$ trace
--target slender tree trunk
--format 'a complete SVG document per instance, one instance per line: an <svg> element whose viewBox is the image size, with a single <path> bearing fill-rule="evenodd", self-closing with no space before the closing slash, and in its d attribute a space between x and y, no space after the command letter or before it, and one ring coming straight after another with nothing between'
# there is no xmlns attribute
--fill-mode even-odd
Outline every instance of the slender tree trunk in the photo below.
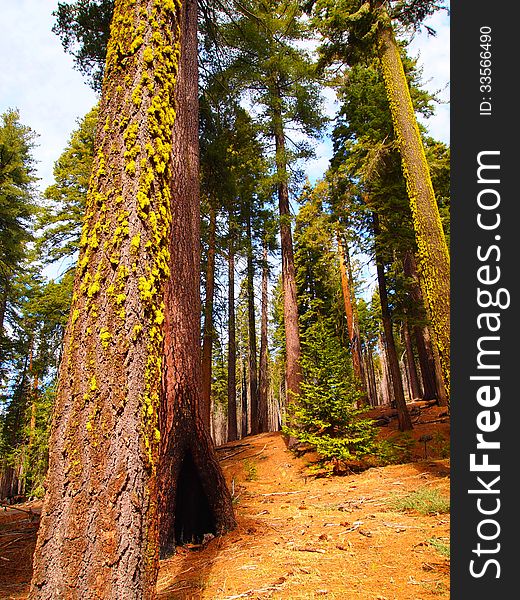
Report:
<svg viewBox="0 0 520 600"><path fill-rule="evenodd" d="M235 262L233 245L233 241L230 236L228 255L229 283L228 284L228 441L238 440L237 407L236 400L237 396L236 373L236 335L235 312Z"/></svg>
<svg viewBox="0 0 520 600"><path fill-rule="evenodd" d="M4 286L0 295L0 340L4 333L4 327L5 315L7 306L8 290L8 286L7 281Z"/></svg>
<svg viewBox="0 0 520 600"><path fill-rule="evenodd" d="M241 397L241 437L243 438L248 435L248 386L247 375L246 362L245 358L242 362L242 374Z"/></svg>
<svg viewBox="0 0 520 600"><path fill-rule="evenodd" d="M406 360L412 399L417 399L421 398L421 393L413 349L412 341L408 324L406 321L403 325L403 335L405 344L406 356Z"/></svg>
<svg viewBox="0 0 520 600"><path fill-rule="evenodd" d="M8 281L5 281L5 284L3 281L2 290L0 296L0 370L2 367L5 359L4 352L5 331L4 327L8 296Z"/></svg>
<svg viewBox="0 0 520 600"><path fill-rule="evenodd" d="M431 344L427 343L425 333L429 339L429 333L427 333L427 328L416 324L413 329L415 342L417 349L423 389L422 399L427 400L438 399L438 395L437 384L435 374L435 361Z"/></svg>
<svg viewBox="0 0 520 600"><path fill-rule="evenodd" d="M261 330L260 353L259 388L259 399L258 428L259 432L264 432L269 431L268 410L268 393L269 389L268 370L268 281L269 273L267 241L264 241L263 253L262 276L261 309Z"/></svg>
<svg viewBox="0 0 520 600"><path fill-rule="evenodd" d="M365 372L367 376L368 385L370 401L372 406L376 406L379 405L379 402L377 394L377 388L374 369L374 359L372 351L369 346L366 351L365 358Z"/></svg>
<svg viewBox="0 0 520 600"><path fill-rule="evenodd" d="M202 414L202 371L200 357L200 205L199 182L198 107L197 27L197 0L187 0L183 5L183 20L181 40L181 57L175 98L178 117L174 128L172 178L172 225L169 248L170 254L169 268L172 275L167 282L165 301L164 371L160 420L161 450L159 507L160 519L160 549L163 556L169 554L176 544L194 541L201 542L205 533L220 534L233 528L235 524L231 498L205 422L206 413Z"/></svg>
<svg viewBox="0 0 520 600"><path fill-rule="evenodd" d="M295 402L299 394L302 376L300 363L301 353L297 301L296 282L291 225L285 138L280 106L281 102L280 91L274 90L275 105L273 121L273 128L276 151L276 165L278 181L278 191L282 263L282 277L284 320L286 343L286 386L287 402Z"/></svg>
<svg viewBox="0 0 520 600"><path fill-rule="evenodd" d="M388 301L383 261L377 248L380 229L377 214L373 213L374 232L376 240L376 264L380 298L382 319L388 363L392 388L398 414L399 428L400 431L405 431L413 429L412 423L408 411L406 404L398 358L395 346L391 317L388 305Z"/></svg>
<svg viewBox="0 0 520 600"><path fill-rule="evenodd" d="M210 430L211 410L212 355L214 331L213 314L215 279L216 232L216 211L214 207L210 206L210 214L209 237L206 276L206 295L204 313L204 322L202 356L202 416L208 431Z"/></svg>
<svg viewBox="0 0 520 600"><path fill-rule="evenodd" d="M259 433L259 391L258 378L257 355L256 323L255 312L254 281L254 270L251 220L251 215L248 213L247 222L248 249L247 262L247 294L248 316L248 352L249 374L249 392L251 412L251 432L253 435Z"/></svg>
<svg viewBox="0 0 520 600"><path fill-rule="evenodd" d="M361 386L363 386L366 400L366 387L364 374L360 340L356 311L352 303L353 295L352 276L350 266L350 261L348 257L348 249L346 245L342 243L340 236L337 236L338 246L338 251L340 267L341 283L348 329L354 372Z"/></svg>
<svg viewBox="0 0 520 600"><path fill-rule="evenodd" d="M380 385L382 401L383 405L390 405L394 402L391 380L388 365L388 359L385 342L381 333L378 339L378 343L381 365L381 374Z"/></svg>
<svg viewBox="0 0 520 600"><path fill-rule="evenodd" d="M433 355L436 385L437 389L439 393L438 398L438 402L439 406L445 406L449 407L449 399L446 393L446 389L443 384L442 367L440 359L435 347L431 342L431 338L429 335L429 329L425 327L425 333L427 337L431 353Z"/></svg>
<svg viewBox="0 0 520 600"><path fill-rule="evenodd" d="M386 89L390 104L395 132L399 145L408 192L418 248L420 280L432 325L435 345L440 359L446 393L449 398L450 364L450 258L435 197L428 166L398 46L393 33L388 15L388 25L379 31L379 52Z"/></svg>
<svg viewBox="0 0 520 600"><path fill-rule="evenodd" d="M171 142L175 113L173 109L177 56L173 50L179 39L180 6L174 3L153 4L144 1L116 0L107 55L93 173L88 195L71 311L64 342L64 353L60 368L50 444L47 488L34 558L34 573L29 597L33 600L85 600L154 599L158 566L158 515L159 407L161 390L164 325L164 290L169 273Z"/></svg>

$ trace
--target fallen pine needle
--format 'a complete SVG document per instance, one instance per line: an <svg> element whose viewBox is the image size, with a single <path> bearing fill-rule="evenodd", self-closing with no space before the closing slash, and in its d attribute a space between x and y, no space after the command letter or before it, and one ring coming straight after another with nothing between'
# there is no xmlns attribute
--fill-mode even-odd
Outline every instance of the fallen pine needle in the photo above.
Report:
<svg viewBox="0 0 520 600"><path fill-rule="evenodd" d="M295 551L307 552L311 552L325 554L326 552L325 550L316 548L306 547L302 547L304 548L294 548Z"/></svg>

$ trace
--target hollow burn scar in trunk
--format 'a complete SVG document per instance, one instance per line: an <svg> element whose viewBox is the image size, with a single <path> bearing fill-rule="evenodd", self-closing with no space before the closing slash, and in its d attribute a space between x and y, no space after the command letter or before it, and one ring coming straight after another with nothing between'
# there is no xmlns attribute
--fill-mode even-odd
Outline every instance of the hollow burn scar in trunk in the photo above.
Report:
<svg viewBox="0 0 520 600"><path fill-rule="evenodd" d="M205 533L216 535L216 528L215 519L191 454L188 450L183 459L177 482L175 509L175 545L181 545L187 543L201 544Z"/></svg>

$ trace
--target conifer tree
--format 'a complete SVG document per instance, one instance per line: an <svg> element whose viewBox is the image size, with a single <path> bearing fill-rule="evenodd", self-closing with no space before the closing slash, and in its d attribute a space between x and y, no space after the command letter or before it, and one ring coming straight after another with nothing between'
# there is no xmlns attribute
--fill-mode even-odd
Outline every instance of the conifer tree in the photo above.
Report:
<svg viewBox="0 0 520 600"><path fill-rule="evenodd" d="M300 346L291 221L289 167L295 158L309 156L309 144L291 142L287 134L288 126L312 137L317 135L323 123L320 108L320 96L313 64L304 51L295 44L307 36L298 3L288 0L281 2L258 2L254 0L236 5L237 16L221 29L226 43L231 49L231 58L227 70L227 76L237 87L245 89L262 108L260 119L266 137L274 147L274 168L280 219L285 337L287 347L286 356L286 373L288 397L294 400L299 392L301 373L299 364Z"/></svg>
<svg viewBox="0 0 520 600"><path fill-rule="evenodd" d="M161 548L172 542L175 504L187 486L207 502L208 512L199 516L217 531L234 525L230 500L198 414L198 398L186 390L162 398L163 373L168 373L172 383L191 366L196 380L200 364L198 329L192 332L197 341L196 349L185 344L186 354L170 362L181 327L192 330L179 316L183 314L174 281L198 281L198 252L188 241L198 237L199 216L196 196L186 208L194 218L183 224L172 210L172 177L182 175L171 162L175 107L181 116L186 106L174 95L178 70L180 29L188 33L186 8L172 3L153 3L119 0L115 6L107 57L92 178L88 194L72 306L61 365L51 442L49 477L35 557L31 598L79 597L86 598L154 598L159 554L159 516L161 520ZM191 161L192 145L183 146L185 129L177 130L176 141ZM181 50L185 77L196 68ZM182 521L187 535L196 533L197 524ZM180 231L187 234L182 245L180 235L172 242L171 235ZM174 419L181 411L188 419L180 423ZM166 356L163 365L163 344L168 341ZM193 288L188 288L189 301L193 301ZM199 442L196 446L185 444L189 440ZM192 279L184 279L183 267Z"/></svg>
<svg viewBox="0 0 520 600"><path fill-rule="evenodd" d="M27 245L32 239L32 223L36 216L37 210L34 200L34 190L33 185L35 181L33 160L31 152L35 142L35 133L28 127L20 122L19 112L13 110L9 110L0 116L0 382L2 375L2 366L8 351L9 342L5 327L10 311L9 306L12 300L12 281L27 257Z"/></svg>
<svg viewBox="0 0 520 600"><path fill-rule="evenodd" d="M418 250L420 279L432 326L435 342L442 366L444 384L449 396L450 312L449 308L450 272L449 253L433 188L430 174L398 43L395 38L393 22L397 22L409 28L418 28L424 19L443 4L431 0L384 2L380 1L344 0L337 2L318 0L306 3L309 8L313 8L314 22L326 38L322 51L325 62L344 61L352 65L376 55L379 59L391 112L395 136L401 157Z"/></svg>

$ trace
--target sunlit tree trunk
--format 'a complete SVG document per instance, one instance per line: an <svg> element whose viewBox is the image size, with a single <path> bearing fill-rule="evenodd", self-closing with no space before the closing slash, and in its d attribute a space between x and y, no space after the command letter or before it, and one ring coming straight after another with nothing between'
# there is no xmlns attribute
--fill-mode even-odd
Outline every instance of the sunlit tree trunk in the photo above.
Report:
<svg viewBox="0 0 520 600"><path fill-rule="evenodd" d="M406 353L406 361L410 385L410 390L412 399L417 399L421 398L421 393L416 365L414 355L412 341L408 323L405 322L402 329Z"/></svg>
<svg viewBox="0 0 520 600"><path fill-rule="evenodd" d="M268 372L268 279L269 275L268 254L267 242L264 240L262 271L261 312L261 329L260 352L259 385L259 400L258 423L259 432L269 431L268 412L269 375Z"/></svg>
<svg viewBox="0 0 520 600"><path fill-rule="evenodd" d="M34 571L29 599L106 600L154 598L159 553L157 495L160 439L159 422L165 313L164 290L170 272L171 194L171 143L174 118L174 92L177 72L180 8L177 4L127 0L116 0L107 55L92 179L88 193L71 312L65 336L51 435L46 493L34 559Z"/></svg>
<svg viewBox="0 0 520 600"><path fill-rule="evenodd" d="M233 240L230 234L228 253L228 359L228 441L235 441L238 437L237 408L236 398L237 396L236 373L236 330L235 307L235 261L233 244Z"/></svg>
<svg viewBox="0 0 520 600"><path fill-rule="evenodd" d="M208 431L210 427L211 411L212 356L214 331L213 314L215 279L216 227L216 211L214 207L210 207L210 218L209 229L208 250L206 274L206 294L204 312L204 322L202 356L202 416Z"/></svg>
<svg viewBox="0 0 520 600"><path fill-rule="evenodd" d="M260 431L259 426L259 397L258 374L257 351L256 321L255 310L254 277L253 251L252 239L251 216L249 213L247 219L248 252L247 259L247 297L248 319L248 353L249 375L249 392L251 416L251 433L256 434Z"/></svg>
<svg viewBox="0 0 520 600"><path fill-rule="evenodd" d="M387 25L381 28L379 34L379 54L396 136L399 145L410 204L418 249L420 281L432 326L433 337L442 368L443 378L447 396L449 397L450 365L450 259L422 142L399 49L394 36L388 14L382 13L387 20Z"/></svg>
<svg viewBox="0 0 520 600"><path fill-rule="evenodd" d="M391 317L388 304L388 300L386 286L386 277L384 271L384 266L377 247L380 229L377 214L373 213L373 218L374 232L376 240L376 266L381 308L381 315L385 339L385 345L394 400L397 408L399 425L399 431L406 431L413 428L406 404L398 358L395 345Z"/></svg>
<svg viewBox="0 0 520 600"><path fill-rule="evenodd" d="M276 87L272 92L274 101L273 116L273 131L275 140L276 156L276 166L278 182L278 194L280 221L280 227L282 262L282 278L284 321L286 343L286 393L288 402L296 401L299 394L302 377L300 362L301 352L298 317L296 281L291 223L286 152L284 131L281 110L281 96L279 91Z"/></svg>
<svg viewBox="0 0 520 600"><path fill-rule="evenodd" d="M364 389L366 401L366 386L363 368L363 364L360 339L356 311L353 302L352 277L350 267L350 262L348 256L348 247L342 242L339 234L337 238L338 244L338 251L340 268L341 284L347 322L354 373L360 384Z"/></svg>

